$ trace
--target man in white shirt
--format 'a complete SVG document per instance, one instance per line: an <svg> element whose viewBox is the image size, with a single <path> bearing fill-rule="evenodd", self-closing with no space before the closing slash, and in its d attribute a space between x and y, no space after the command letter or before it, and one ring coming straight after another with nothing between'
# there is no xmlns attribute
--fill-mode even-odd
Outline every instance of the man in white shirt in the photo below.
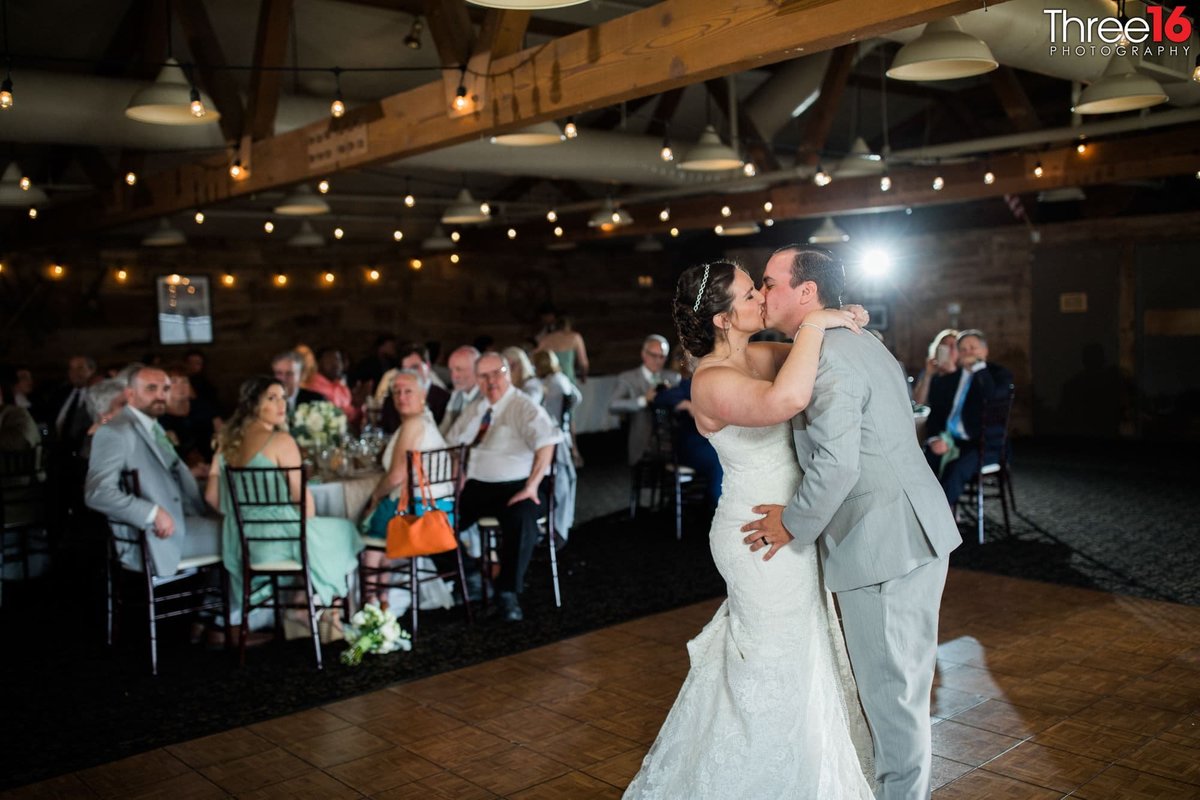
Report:
<svg viewBox="0 0 1200 800"><path fill-rule="evenodd" d="M610 413L628 415L628 462L631 467L639 462L648 446L653 432L653 401L659 390L672 387L680 382L680 374L665 368L670 350L669 342L662 335L652 334L644 340L641 351L642 365L619 374L610 405Z"/></svg>
<svg viewBox="0 0 1200 800"><path fill-rule="evenodd" d="M476 373L480 395L478 401L453 424L445 437L450 444L471 444L472 450L468 464L467 481L461 494L458 512L460 529L465 529L484 516L494 516L499 520L502 533L500 552L500 572L496 584L503 618L510 623L524 619L518 599L539 533L537 522L546 498L541 491L542 479L548 472L561 432L542 407L512 386L507 359L498 354L489 352L476 361Z"/></svg>
<svg viewBox="0 0 1200 800"><path fill-rule="evenodd" d="M94 435L85 487L85 501L90 508L116 522L124 524L137 531L146 530L152 575L173 576L182 557L220 553L219 520L209 515L192 474L178 456L157 419L166 411L169 382L167 374L158 368L144 367L134 373L126 390L128 405L108 423L99 427ZM141 567L140 548L122 545L121 561L135 570ZM137 470L139 496L125 492L120 486L121 472Z"/></svg>
<svg viewBox="0 0 1200 800"><path fill-rule="evenodd" d="M479 386L476 379L476 363L480 357L479 351L471 346L461 346L450 354L448 363L453 391L446 406L444 416L439 426L439 430L445 437L457 419L479 398Z"/></svg>

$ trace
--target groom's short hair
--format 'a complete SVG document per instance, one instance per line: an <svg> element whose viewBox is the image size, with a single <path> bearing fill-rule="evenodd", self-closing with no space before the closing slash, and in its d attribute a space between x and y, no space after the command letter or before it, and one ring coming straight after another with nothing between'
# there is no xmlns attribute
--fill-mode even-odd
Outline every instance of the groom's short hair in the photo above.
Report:
<svg viewBox="0 0 1200 800"><path fill-rule="evenodd" d="M824 307L836 308L841 306L845 283L845 274L844 267L840 259L827 249L809 244L789 244L776 250L773 255L787 253L793 253L790 285L794 288L807 281L815 282L818 292L818 298Z"/></svg>

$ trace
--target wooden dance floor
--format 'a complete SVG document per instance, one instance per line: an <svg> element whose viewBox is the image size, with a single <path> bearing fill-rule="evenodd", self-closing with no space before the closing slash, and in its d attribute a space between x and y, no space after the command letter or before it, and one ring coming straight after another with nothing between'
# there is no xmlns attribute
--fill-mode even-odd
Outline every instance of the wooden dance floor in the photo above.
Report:
<svg viewBox="0 0 1200 800"><path fill-rule="evenodd" d="M245 798L556 798L616 798L637 770L687 671L685 643L711 617L716 601L645 618L521 654L151 752L6 793L6 797ZM1055 798L1200 798L1200 609L952 569L945 596L933 710L936 800Z"/></svg>

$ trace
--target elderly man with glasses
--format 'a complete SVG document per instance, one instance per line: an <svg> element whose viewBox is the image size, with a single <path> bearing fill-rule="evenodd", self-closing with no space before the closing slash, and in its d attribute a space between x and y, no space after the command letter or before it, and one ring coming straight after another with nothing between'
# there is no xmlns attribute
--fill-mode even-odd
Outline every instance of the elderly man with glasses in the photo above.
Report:
<svg viewBox="0 0 1200 800"><path fill-rule="evenodd" d="M653 432L653 402L658 392L677 385L682 377L678 373L665 367L671 349L666 338L653 333L643 341L641 352L642 365L619 374L610 405L610 413L628 416L628 464L633 467L640 461L648 446Z"/></svg>
<svg viewBox="0 0 1200 800"><path fill-rule="evenodd" d="M472 448L467 471L467 480L460 497L460 530L469 527L485 516L496 516L503 532L499 556L500 570L496 585L500 607L505 622L517 622L524 618L518 599L539 533L537 521L548 498L541 483L549 468L562 433L543 408L512 385L508 362L501 354L487 353L478 359L474 368L481 396L451 426L445 438L451 444L469 444Z"/></svg>

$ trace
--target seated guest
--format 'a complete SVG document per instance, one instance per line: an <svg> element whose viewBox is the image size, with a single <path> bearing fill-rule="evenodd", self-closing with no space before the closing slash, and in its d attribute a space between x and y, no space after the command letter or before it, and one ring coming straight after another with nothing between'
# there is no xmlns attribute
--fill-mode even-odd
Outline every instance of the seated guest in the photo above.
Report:
<svg viewBox="0 0 1200 800"><path fill-rule="evenodd" d="M87 437L80 454L89 458L95 432L101 426L106 424L122 410L127 404L126 390L127 384L119 379L109 377L90 387L88 391L88 408L94 422L88 431Z"/></svg>
<svg viewBox="0 0 1200 800"><path fill-rule="evenodd" d="M325 400L324 396L302 386L301 382L303 367L303 358L296 351L286 351L276 355L271 362L271 367L274 378L283 386L287 404L289 419L294 412L297 405Z"/></svg>
<svg viewBox="0 0 1200 800"><path fill-rule="evenodd" d="M512 368L511 378L512 384L519 390L523 392L540 405L543 403L544 389L527 354L522 348L513 346L505 348L502 352Z"/></svg>
<svg viewBox="0 0 1200 800"><path fill-rule="evenodd" d="M472 451L468 464L467 480L460 497L460 529L465 529L486 515L498 518L503 536L499 555L500 571L496 585L504 621L517 622L524 618L518 599L539 533L537 521L541 511L540 486L554 456L554 447L561 439L560 432L545 410L511 385L508 362L499 354L487 353L476 362L476 373L481 394L480 401L454 423L446 437L450 444L471 444Z"/></svg>
<svg viewBox="0 0 1200 800"><path fill-rule="evenodd" d="M337 348L325 347L317 353L317 372L308 388L321 395L344 412L350 425L357 425L362 416L362 406L371 387L364 382L357 383L353 393L344 381L344 360L341 352Z"/></svg>
<svg viewBox="0 0 1200 800"><path fill-rule="evenodd" d="M455 422L479 397L479 388L475 375L475 366L481 354L475 347L463 346L452 352L448 360L448 364L453 391L447 405L445 415L438 427L444 437Z"/></svg>
<svg viewBox="0 0 1200 800"><path fill-rule="evenodd" d="M41 443L41 436L37 424L28 410L12 402L15 391L14 387L17 379L16 371L4 366L0 371L0 451L10 452L36 449Z"/></svg>
<svg viewBox="0 0 1200 800"><path fill-rule="evenodd" d="M84 493L86 505L107 518L124 524L135 530L147 530L147 542L152 564L147 567L156 576L174 575L182 557L219 553L218 519L208 516L195 480L175 451L157 419L166 411L169 380L164 371L144 366L135 374L126 390L127 407L97 429L93 437ZM120 543L119 554L122 562L134 569L141 568L140 548ZM121 472L137 469L139 497L121 489Z"/></svg>
<svg viewBox="0 0 1200 800"><path fill-rule="evenodd" d="M261 376L246 380L240 387L238 406L220 434L218 453L211 468L205 494L207 503L224 514L221 539L223 559L233 588L231 618L239 619L241 615L242 567L241 540L225 473L226 467L299 467L302 461L299 449L293 437L286 432L287 404L282 384L270 377ZM346 597L349 590L348 575L356 570L358 554L363 545L354 525L349 520L316 516L313 495L306 493L304 514L306 519L307 555L313 590L323 605L329 605L335 597ZM295 507L252 508L242 508L243 519L279 520L280 526L255 525L249 535L258 537L295 536L297 532ZM255 542L250 545L254 561L300 560L297 542ZM300 476L294 472L289 474L287 492L294 500L300 493ZM271 496L286 496L281 485Z"/></svg>
<svg viewBox="0 0 1200 800"><path fill-rule="evenodd" d="M57 456L62 457L77 453L91 424L91 419L87 411L86 390L95 381L96 362L88 356L74 355L68 361L68 382L53 397L50 404L51 432L55 435Z"/></svg>
<svg viewBox="0 0 1200 800"><path fill-rule="evenodd" d="M312 349L307 344L299 343L291 349L301 357L303 365L300 383L301 387L311 389L311 383L317 372L317 362L316 357Z"/></svg>
<svg viewBox="0 0 1200 800"><path fill-rule="evenodd" d="M364 381L373 388L379 385L384 374L397 366L398 362L396 336L389 334L381 334L376 338L370 355L358 362L349 370L348 383L352 386Z"/></svg>
<svg viewBox="0 0 1200 800"><path fill-rule="evenodd" d="M952 373L936 377L932 380L929 392L930 413L926 426L926 452L930 465L939 476L951 507L955 505L966 483L978 468L979 448L983 447L985 464L999 459L1004 431L984 431L982 423L983 402L1006 397L1013 380L1012 373L1005 367L987 362L988 349L986 338L981 331L972 329L961 332L957 337L958 369Z"/></svg>
<svg viewBox="0 0 1200 800"><path fill-rule="evenodd" d="M930 387L934 378L940 375L948 375L957 371L957 341L958 331L953 329L944 329L933 338L928 346L927 361L924 367L913 384L912 395L913 402L919 405L928 405Z"/></svg>
<svg viewBox="0 0 1200 800"><path fill-rule="evenodd" d="M197 413L196 406L203 407L202 401L195 397L184 365L170 365L164 368L170 381L166 412L162 416L159 421L174 445L177 452L198 479L206 475L212 458L213 420L204 413Z"/></svg>
<svg viewBox="0 0 1200 800"><path fill-rule="evenodd" d="M403 345L399 350L400 368L387 371L376 389L375 398L380 410L380 426L387 432L393 432L400 427L400 419L394 403L389 401L392 381L399 370L408 370L417 372L428 389L426 393L426 404L436 423L440 424L444 418L451 395L432 368L427 350L424 345L414 342Z"/></svg>
<svg viewBox="0 0 1200 800"><path fill-rule="evenodd" d="M708 498L714 508L720 499L723 471L715 450L707 438L699 433L691 412L691 363L686 357L679 360L682 378L678 384L657 393L653 401L654 409L670 409L676 414L676 438L675 445L679 463L692 468L705 479Z"/></svg>
<svg viewBox="0 0 1200 800"><path fill-rule="evenodd" d="M36 402L35 387L32 371L28 367L18 366L15 371L16 376L12 389L12 396L9 402L30 412L37 420L38 410L35 406Z"/></svg>
<svg viewBox="0 0 1200 800"><path fill-rule="evenodd" d="M542 380L544 396L543 407L562 432L563 438L555 448L555 529L561 540L560 545L565 542L574 521L577 485L576 455L573 426L565 420L567 410L576 408L583 398L580 391L562 372L556 356L553 351L536 351L531 358L538 376Z"/></svg>
<svg viewBox="0 0 1200 800"><path fill-rule="evenodd" d="M653 432L653 412L651 407L657 393L679 383L680 375L672 370L664 369L670 351L669 342L663 337L654 333L643 341L641 353L642 365L619 374L610 404L610 413L626 415L629 428L628 439L628 463L632 466L639 462L648 446Z"/></svg>

